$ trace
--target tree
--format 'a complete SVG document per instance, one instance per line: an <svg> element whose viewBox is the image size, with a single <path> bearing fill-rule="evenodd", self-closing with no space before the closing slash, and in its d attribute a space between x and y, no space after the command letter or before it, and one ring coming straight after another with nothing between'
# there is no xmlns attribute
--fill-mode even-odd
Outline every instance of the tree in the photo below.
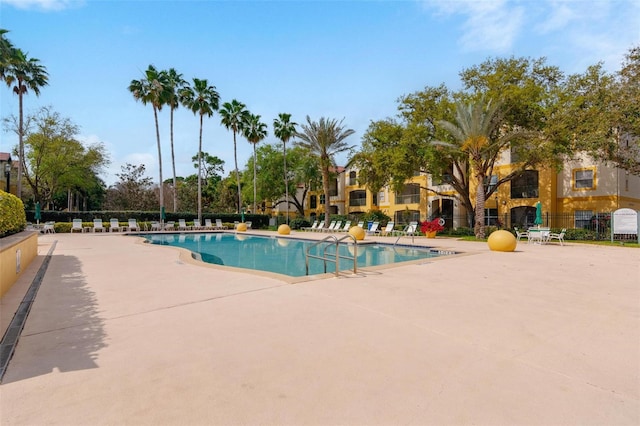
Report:
<svg viewBox="0 0 640 426"><path fill-rule="evenodd" d="M167 104L170 108L170 139L171 155L173 178L173 211L177 212L178 199L177 182L175 166L174 139L174 111L180 106L180 94L185 87L186 81L182 78L182 74L178 73L174 68L170 68L166 73L166 85L165 89L167 98L166 99Z"/></svg>
<svg viewBox="0 0 640 426"><path fill-rule="evenodd" d="M216 202L216 191L218 185L222 179L222 175L224 172L224 161L217 157L211 155L206 152L202 152L200 156L197 154L191 158L196 169L200 169L202 184L201 190L202 198L202 205L210 208ZM189 175L185 181L191 178Z"/></svg>
<svg viewBox="0 0 640 426"><path fill-rule="evenodd" d="M202 175L201 171L202 167L202 142L203 118L206 114L209 118L213 115L214 111L218 110L219 102L219 95L216 90L215 86L209 85L207 80L194 78L193 81L193 87L186 87L181 94L183 104L195 114L199 114L199 138L198 161L198 218L202 223Z"/></svg>
<svg viewBox="0 0 640 426"><path fill-rule="evenodd" d="M117 174L119 181L107 190L107 194L105 204L105 208L109 210L148 210L156 206L158 201L153 190L153 179L149 177L145 176L145 164L135 165L127 163L121 167L121 173Z"/></svg>
<svg viewBox="0 0 640 426"><path fill-rule="evenodd" d="M274 135L283 142L283 163L284 177L286 208L286 223L289 224L289 197L288 184L286 143L296 134L296 127L297 123L291 121L291 114L285 113L279 113L278 118L274 120L273 124L274 130Z"/></svg>
<svg viewBox="0 0 640 426"><path fill-rule="evenodd" d="M136 101L141 101L145 106L148 102L152 105L154 116L157 144L158 152L159 174L159 197L160 211L164 206L163 179L162 159L160 136L158 120L158 112L167 101L166 87L169 85L167 79L166 73L158 71L153 65L149 65L144 74L144 78L137 80L132 80L128 88Z"/></svg>
<svg viewBox="0 0 640 426"><path fill-rule="evenodd" d="M253 213L257 211L257 185L256 148L257 144L267 136L267 124L260 122L261 115L250 114L247 119L246 125L243 131L245 137L253 146Z"/></svg>
<svg viewBox="0 0 640 426"><path fill-rule="evenodd" d="M70 119L61 117L59 113L45 107L39 110L38 113L27 118L33 123L35 130L27 135L25 142L25 163L24 176L25 180L32 190L35 200L40 202L44 205L52 202L54 198L61 199L68 198L68 205L74 205L71 201L72 194L76 193L83 196L86 202L89 194L99 195L101 190L99 186L104 185L98 176L103 167L108 164L109 160L104 145L100 143L85 146L76 139L79 129Z"/></svg>
<svg viewBox="0 0 640 426"><path fill-rule="evenodd" d="M12 44L9 39L5 36L9 31L0 28L0 80L4 80L5 70L9 64L12 57L14 48Z"/></svg>
<svg viewBox="0 0 640 426"><path fill-rule="evenodd" d="M3 40L3 43L5 52L0 75L7 85L18 96L19 102L19 119L18 132L19 144L18 153L19 161L18 166L17 193L17 197L21 199L22 193L22 181L23 171L25 164L24 142L25 130L23 118L23 97L30 91L39 96L41 88L48 85L48 74L45 67L41 65L39 60L35 58L29 58L26 53L20 49L12 48L8 41ZM10 52L8 57L5 56L7 51Z"/></svg>
<svg viewBox="0 0 640 426"><path fill-rule="evenodd" d="M322 174L323 190L325 198L325 226L329 225L330 214L329 209L330 205L329 190L329 179L331 168L335 166L334 157L337 153L348 151L353 148L345 142L345 139L356 132L352 129L345 129L343 123L344 119L340 121L333 119L328 119L321 117L319 121L313 122L308 115L306 118L307 124L301 124L301 132L296 132L295 136L299 139L295 144L309 150L319 161L319 166Z"/></svg>
<svg viewBox="0 0 640 426"><path fill-rule="evenodd" d="M243 131L244 128L248 119L249 113L246 108L246 105L234 99L230 102L225 102L220 110L221 122L228 130L232 130L233 134L234 149L235 171L237 186L237 206L238 212L243 208L240 181L240 176L238 168L236 134Z"/></svg>

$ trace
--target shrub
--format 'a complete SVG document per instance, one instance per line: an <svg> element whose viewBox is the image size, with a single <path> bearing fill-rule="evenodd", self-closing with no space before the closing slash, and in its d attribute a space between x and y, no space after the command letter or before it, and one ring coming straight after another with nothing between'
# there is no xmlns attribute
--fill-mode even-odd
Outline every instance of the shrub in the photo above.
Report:
<svg viewBox="0 0 640 426"><path fill-rule="evenodd" d="M305 227L309 227L311 226L309 222L309 221L304 218L300 217L301 218L295 218L291 220L290 219L289 225L292 230L297 230Z"/></svg>
<svg viewBox="0 0 640 426"><path fill-rule="evenodd" d="M365 222L365 223L370 221L373 222L379 222L381 226L385 226L392 219L387 215L379 210L371 210L361 216L360 220Z"/></svg>
<svg viewBox="0 0 640 426"><path fill-rule="evenodd" d="M23 203L20 199L13 195L0 190L0 237L11 235L23 231L26 226L26 216Z"/></svg>

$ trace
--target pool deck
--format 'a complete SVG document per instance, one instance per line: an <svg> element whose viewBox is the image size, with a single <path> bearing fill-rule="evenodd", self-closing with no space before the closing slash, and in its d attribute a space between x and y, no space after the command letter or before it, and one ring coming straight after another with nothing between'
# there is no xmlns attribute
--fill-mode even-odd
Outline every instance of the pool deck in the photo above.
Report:
<svg viewBox="0 0 640 426"><path fill-rule="evenodd" d="M50 234L39 236L38 258L2 300L0 323L3 332L51 246L56 242L51 261L0 389L0 425L77 425L473 425L640 425L640 249L567 243L544 245L520 243L513 253L491 252L486 244L445 238L416 238L416 243L467 254L336 278L331 276L295 284L265 276L195 264L174 248L153 246L118 234ZM320 238L324 234L294 233L305 237Z"/></svg>

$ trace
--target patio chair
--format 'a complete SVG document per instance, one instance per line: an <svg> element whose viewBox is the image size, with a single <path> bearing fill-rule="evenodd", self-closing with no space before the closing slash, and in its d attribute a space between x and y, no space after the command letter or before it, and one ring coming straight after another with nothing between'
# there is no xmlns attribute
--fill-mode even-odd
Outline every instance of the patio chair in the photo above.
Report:
<svg viewBox="0 0 640 426"><path fill-rule="evenodd" d="M314 232L322 232L329 228L324 226L324 221L319 221L318 226L314 229L311 230Z"/></svg>
<svg viewBox="0 0 640 426"><path fill-rule="evenodd" d="M357 225L358 226L364 229L364 221L359 221Z"/></svg>
<svg viewBox="0 0 640 426"><path fill-rule="evenodd" d="M342 222L343 221L336 221L334 224L333 228L329 229L328 232L336 232L340 229Z"/></svg>
<svg viewBox="0 0 640 426"><path fill-rule="evenodd" d="M201 224L199 219L194 219L192 229L195 230L201 230L204 228Z"/></svg>
<svg viewBox="0 0 640 426"><path fill-rule="evenodd" d="M128 230L130 231L134 231L139 232L141 229L139 225L137 224L137 220L135 219L128 219Z"/></svg>
<svg viewBox="0 0 640 426"><path fill-rule="evenodd" d="M379 233L378 229L379 225L379 222L373 222L370 229L369 229L365 231L367 235L375 235Z"/></svg>
<svg viewBox="0 0 640 426"><path fill-rule="evenodd" d="M73 233L74 231L78 231L82 233L83 231L82 219L73 219L71 230L70 232Z"/></svg>
<svg viewBox="0 0 640 426"><path fill-rule="evenodd" d="M527 231L521 231L516 227L514 227L514 230L516 234L517 241L519 242L521 238L528 238L529 235Z"/></svg>
<svg viewBox="0 0 640 426"><path fill-rule="evenodd" d="M245 224L247 228L248 229L252 229L252 221L246 221Z"/></svg>
<svg viewBox="0 0 640 426"><path fill-rule="evenodd" d="M214 225L212 223L211 219L205 219L205 223L203 229L208 230L212 230L214 229Z"/></svg>
<svg viewBox="0 0 640 426"><path fill-rule="evenodd" d="M110 232L118 232L122 231L123 227L120 226L119 221L119 220L115 218L111 218L110 221Z"/></svg>
<svg viewBox="0 0 640 426"><path fill-rule="evenodd" d="M55 222L51 221L47 221L49 222L45 222L44 227L43 225L42 233L46 234L47 233L55 233Z"/></svg>
<svg viewBox="0 0 640 426"><path fill-rule="evenodd" d="M380 231L380 235L383 236L391 235L393 233L395 224L392 220L391 222L388 222L386 226L383 230Z"/></svg>
<svg viewBox="0 0 640 426"><path fill-rule="evenodd" d="M553 239L557 239L560 243L562 247L563 246L565 233L566 233L566 229L564 228L563 228L560 233L549 233L547 240L547 242L549 242Z"/></svg>
<svg viewBox="0 0 640 426"><path fill-rule="evenodd" d="M314 231L317 227L319 222L317 220L313 222L313 224L309 227L303 227L302 229L305 231Z"/></svg>
<svg viewBox="0 0 640 426"><path fill-rule="evenodd" d="M222 230L226 229L226 228L223 223L221 219L216 219L216 224L214 228L214 229L218 230Z"/></svg>
<svg viewBox="0 0 640 426"><path fill-rule="evenodd" d="M321 232L331 232L333 229L335 225L335 221L331 221L328 227L324 228L322 228L318 227L318 231Z"/></svg>
<svg viewBox="0 0 640 426"><path fill-rule="evenodd" d="M171 231L175 230L175 221L169 221L165 223L164 230L167 231Z"/></svg>
<svg viewBox="0 0 640 426"><path fill-rule="evenodd" d="M339 229L336 230L336 232L348 232L351 226L351 221L346 221L343 227Z"/></svg>
<svg viewBox="0 0 640 426"><path fill-rule="evenodd" d="M189 228L186 224L186 223L185 219L179 219L178 222L178 230L188 230Z"/></svg>
<svg viewBox="0 0 640 426"><path fill-rule="evenodd" d="M161 223L157 221L152 221L151 224L151 231L159 231L163 228L161 228Z"/></svg>
<svg viewBox="0 0 640 426"><path fill-rule="evenodd" d="M105 228L103 225L102 219L93 219L93 232L105 232Z"/></svg>
<svg viewBox="0 0 640 426"><path fill-rule="evenodd" d="M403 236L413 236L416 234L418 222L412 221L402 230L400 231L394 231L394 235Z"/></svg>

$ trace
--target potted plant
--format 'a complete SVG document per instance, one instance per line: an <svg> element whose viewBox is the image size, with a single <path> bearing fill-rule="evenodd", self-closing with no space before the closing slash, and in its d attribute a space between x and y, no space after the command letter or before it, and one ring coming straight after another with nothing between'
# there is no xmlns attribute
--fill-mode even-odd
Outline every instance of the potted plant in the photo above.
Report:
<svg viewBox="0 0 640 426"><path fill-rule="evenodd" d="M444 228L441 224L441 218L436 218L431 221L427 221L421 222L421 232L424 233L427 238L435 238L438 231L444 230Z"/></svg>

